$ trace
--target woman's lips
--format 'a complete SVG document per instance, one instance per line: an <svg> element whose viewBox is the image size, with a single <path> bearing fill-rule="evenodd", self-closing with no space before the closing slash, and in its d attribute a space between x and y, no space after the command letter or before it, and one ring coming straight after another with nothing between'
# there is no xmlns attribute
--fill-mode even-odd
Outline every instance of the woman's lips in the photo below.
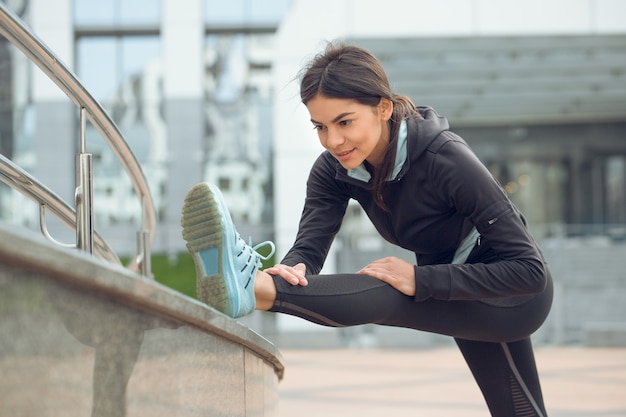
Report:
<svg viewBox="0 0 626 417"><path fill-rule="evenodd" d="M348 151L340 152L335 153L335 157L340 161L344 161L350 158L354 152L355 150L354 148Z"/></svg>

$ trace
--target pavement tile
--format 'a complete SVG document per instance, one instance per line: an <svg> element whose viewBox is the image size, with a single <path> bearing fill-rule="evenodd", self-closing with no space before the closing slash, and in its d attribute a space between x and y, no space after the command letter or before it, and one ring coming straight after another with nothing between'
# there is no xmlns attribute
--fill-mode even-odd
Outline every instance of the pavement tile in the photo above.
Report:
<svg viewBox="0 0 626 417"><path fill-rule="evenodd" d="M285 376L279 387L279 417L343 417L347 416L370 417L376 416L413 417L419 416L438 417L490 417L481 394L457 348L446 347L434 349L415 350L359 349L281 350L286 366ZM551 417L626 417L626 348L594 348L571 346L562 347L540 346L535 353L548 412Z"/></svg>

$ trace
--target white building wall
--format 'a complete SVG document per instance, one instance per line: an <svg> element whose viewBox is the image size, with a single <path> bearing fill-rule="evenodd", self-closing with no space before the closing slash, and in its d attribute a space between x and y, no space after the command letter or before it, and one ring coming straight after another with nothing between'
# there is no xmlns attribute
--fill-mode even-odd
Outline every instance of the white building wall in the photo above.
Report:
<svg viewBox="0 0 626 417"><path fill-rule="evenodd" d="M184 6L177 0L162 0L162 22L161 29L162 33L163 51L162 60L164 77L164 95L170 99L182 98L187 99L194 98L202 98L203 72L204 67L203 58L204 37L202 15L202 0L186 0Z"/></svg>
<svg viewBox="0 0 626 417"><path fill-rule="evenodd" d="M305 186L309 170L322 148L312 127L307 110L300 102L297 75L303 65L324 47L325 41L339 38L412 36L416 37L475 36L574 35L618 33L626 33L626 2L619 0L527 0L522 2L515 0L439 0L435 2L422 0L388 0L383 3L372 0L296 0L292 9L277 32L275 60L273 64L275 100L274 110L275 126L274 150L275 160L275 227L277 251L279 260L291 246L295 237L305 195ZM323 272L332 273L334 265L332 251ZM281 315L280 328L287 329L292 320Z"/></svg>
<svg viewBox="0 0 626 417"><path fill-rule="evenodd" d="M182 8L181 2L176 0L162 0L162 17L161 28L163 81L164 85L164 112L167 140L167 165L165 217L162 221L155 237L155 246L172 254L180 250L181 241L180 232L180 215L185 194L190 187L202 179L202 169L201 164L203 157L202 145L204 130L203 132L204 38L204 29L201 0L187 0Z"/></svg>
<svg viewBox="0 0 626 417"><path fill-rule="evenodd" d="M65 65L72 69L74 65L74 50L72 0L32 0L29 9L31 26L35 33L46 45L50 47L57 57L62 60ZM38 101L66 101L67 97L44 73L37 68L33 74L33 100Z"/></svg>

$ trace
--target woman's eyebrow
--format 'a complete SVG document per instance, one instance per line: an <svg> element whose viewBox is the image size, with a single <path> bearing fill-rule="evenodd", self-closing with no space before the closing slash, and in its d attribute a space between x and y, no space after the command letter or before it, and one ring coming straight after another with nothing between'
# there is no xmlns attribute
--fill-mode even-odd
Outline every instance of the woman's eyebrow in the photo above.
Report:
<svg viewBox="0 0 626 417"><path fill-rule="evenodd" d="M340 120L346 116L355 113L353 112L344 112L335 117L331 122L332 123L334 123ZM323 124L320 122L318 122L313 119L310 119L313 124Z"/></svg>

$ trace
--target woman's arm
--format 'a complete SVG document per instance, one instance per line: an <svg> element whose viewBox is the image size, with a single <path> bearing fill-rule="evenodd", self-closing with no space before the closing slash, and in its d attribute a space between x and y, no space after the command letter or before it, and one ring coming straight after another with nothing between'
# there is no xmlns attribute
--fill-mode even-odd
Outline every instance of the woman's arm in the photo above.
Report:
<svg viewBox="0 0 626 417"><path fill-rule="evenodd" d="M301 263L306 266L306 272L310 274L317 274L321 270L333 240L339 230L345 213L349 198L335 180L336 162L332 156L325 152L316 161L311 170L307 183L306 197L297 235L293 246L287 253L280 263L284 265L295 265Z"/></svg>
<svg viewBox="0 0 626 417"><path fill-rule="evenodd" d="M415 300L431 298L450 300L488 299L540 293L546 286L546 270L539 248L527 229L523 216L511 202L500 185L464 142L448 131L452 140L446 141L435 157L430 168L433 187L449 205L471 220L481 235L480 243L489 254L489 262L477 258L476 263L467 263L459 265L437 265L415 267Z"/></svg>

